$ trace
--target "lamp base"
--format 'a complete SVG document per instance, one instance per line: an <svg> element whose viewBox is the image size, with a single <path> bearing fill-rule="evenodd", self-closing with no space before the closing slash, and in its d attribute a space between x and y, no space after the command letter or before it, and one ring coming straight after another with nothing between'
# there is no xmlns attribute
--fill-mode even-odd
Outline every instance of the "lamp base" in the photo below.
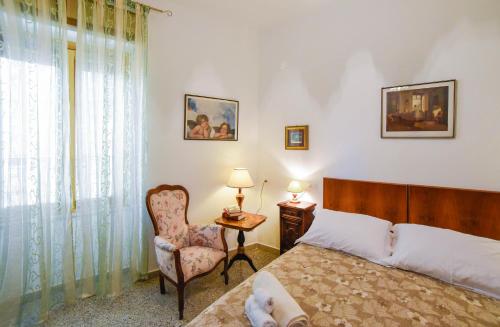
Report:
<svg viewBox="0 0 500 327"><path fill-rule="evenodd" d="M236 200L238 205L240 209L241 212L242 210L242 205L244 198L244 193L243 195L240 187L239 190L239 191L237 195L236 196Z"/></svg>
<svg viewBox="0 0 500 327"><path fill-rule="evenodd" d="M289 203L291 203L295 204L300 203L300 202L297 197L297 194L292 194L292 198L293 199L289 200Z"/></svg>

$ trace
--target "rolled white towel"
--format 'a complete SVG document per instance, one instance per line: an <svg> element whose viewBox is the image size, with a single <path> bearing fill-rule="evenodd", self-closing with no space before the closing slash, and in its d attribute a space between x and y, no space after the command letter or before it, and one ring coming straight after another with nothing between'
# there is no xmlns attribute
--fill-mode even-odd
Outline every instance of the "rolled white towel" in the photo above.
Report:
<svg viewBox="0 0 500 327"><path fill-rule="evenodd" d="M270 273L265 271L258 272L253 283L253 292L260 288L264 288L271 296L273 300L273 307L272 316L276 321L280 327L304 327L309 326L309 317L301 308L291 295L286 290L276 278L275 276Z"/></svg>
<svg viewBox="0 0 500 327"><path fill-rule="evenodd" d="M255 288L253 294L258 305L266 312L270 314L272 313L273 309L274 301L272 297L269 293L269 292L262 288Z"/></svg>
<svg viewBox="0 0 500 327"><path fill-rule="evenodd" d="M253 327L276 327L278 326L276 322L271 315L264 311L257 303L253 294L245 301L245 312L250 322Z"/></svg>

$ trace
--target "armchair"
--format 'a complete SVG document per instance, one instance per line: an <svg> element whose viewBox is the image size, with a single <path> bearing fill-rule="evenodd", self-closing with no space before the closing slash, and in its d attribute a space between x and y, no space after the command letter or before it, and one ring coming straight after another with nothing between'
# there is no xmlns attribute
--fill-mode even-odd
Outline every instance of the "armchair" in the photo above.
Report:
<svg viewBox="0 0 500 327"><path fill-rule="evenodd" d="M209 274L224 260L224 279L226 286L228 282L227 268L228 264L228 250L224 235L224 228L217 225L200 226L196 225L189 225L187 218L187 213L189 202L189 193L184 187L177 185L161 185L148 191L146 198L147 209L153 223L155 234L154 242L157 262L160 269L159 278L161 294L165 294L165 279L172 283L177 289L178 299L179 319L183 319L184 301L184 289L187 283L196 278Z"/></svg>

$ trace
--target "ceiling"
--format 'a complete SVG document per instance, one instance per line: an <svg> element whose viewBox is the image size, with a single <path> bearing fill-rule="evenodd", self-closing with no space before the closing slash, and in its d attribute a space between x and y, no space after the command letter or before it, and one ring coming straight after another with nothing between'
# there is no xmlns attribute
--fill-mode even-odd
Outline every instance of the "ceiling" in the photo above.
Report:
<svg viewBox="0 0 500 327"><path fill-rule="evenodd" d="M264 29L318 10L324 5L332 1L329 0L170 0L166 1L162 0L142 0L142 2L151 4L163 9L167 9L169 3L205 10L209 13L229 17L256 28Z"/></svg>

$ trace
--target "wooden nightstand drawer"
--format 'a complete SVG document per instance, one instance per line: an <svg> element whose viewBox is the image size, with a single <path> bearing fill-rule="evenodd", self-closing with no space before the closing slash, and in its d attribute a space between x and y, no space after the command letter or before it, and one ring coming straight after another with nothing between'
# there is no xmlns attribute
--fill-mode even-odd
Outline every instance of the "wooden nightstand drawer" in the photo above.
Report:
<svg viewBox="0 0 500 327"><path fill-rule="evenodd" d="M297 216L294 216L282 213L280 217L281 217L282 220L286 220L292 222L300 224L302 223L302 218Z"/></svg>
<svg viewBox="0 0 500 327"><path fill-rule="evenodd" d="M284 208L280 210L280 214L283 215L297 217L302 218L303 216L303 212L301 211L289 209Z"/></svg>
<svg viewBox="0 0 500 327"><path fill-rule="evenodd" d="M316 204L312 203L304 202L295 203L284 202L277 204L280 208L280 253L284 253L293 247L296 240L302 236L309 228L314 218L313 212Z"/></svg>

